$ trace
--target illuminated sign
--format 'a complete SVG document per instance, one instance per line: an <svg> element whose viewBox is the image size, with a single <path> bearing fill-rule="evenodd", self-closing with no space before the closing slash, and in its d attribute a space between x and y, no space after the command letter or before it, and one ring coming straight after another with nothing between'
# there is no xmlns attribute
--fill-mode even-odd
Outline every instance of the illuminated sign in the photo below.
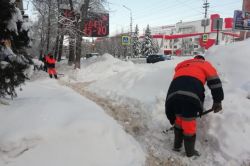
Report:
<svg viewBox="0 0 250 166"><path fill-rule="evenodd" d="M84 36L91 37L103 37L109 35L109 14L107 13L97 13L89 12L87 17L84 22L84 27L83 32L84 30Z"/></svg>

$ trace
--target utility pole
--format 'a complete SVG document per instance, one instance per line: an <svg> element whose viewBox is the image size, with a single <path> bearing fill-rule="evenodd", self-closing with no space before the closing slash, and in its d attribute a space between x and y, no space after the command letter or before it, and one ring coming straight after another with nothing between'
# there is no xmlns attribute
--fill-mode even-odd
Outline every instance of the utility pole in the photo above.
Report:
<svg viewBox="0 0 250 166"><path fill-rule="evenodd" d="M132 43L133 29L133 23L132 14L132 10L124 5L123 6L123 7L130 11L130 56L132 57L133 56Z"/></svg>
<svg viewBox="0 0 250 166"><path fill-rule="evenodd" d="M219 27L220 23L219 18L216 22L217 32L216 41L216 45L220 44L219 43Z"/></svg>
<svg viewBox="0 0 250 166"><path fill-rule="evenodd" d="M206 27L208 24L207 16L207 12L209 7L209 2L208 4L207 0L205 0L203 4L203 8L205 9L204 18L204 23L203 21L204 25L203 24L204 28L204 33L202 37L202 40L204 35L205 35L206 31ZM203 54L205 51L205 46L203 49Z"/></svg>
<svg viewBox="0 0 250 166"><path fill-rule="evenodd" d="M209 6L209 2L208 4L207 0L205 0L205 2L203 4L203 8L205 9L204 18L204 34L206 32L207 20L207 13Z"/></svg>

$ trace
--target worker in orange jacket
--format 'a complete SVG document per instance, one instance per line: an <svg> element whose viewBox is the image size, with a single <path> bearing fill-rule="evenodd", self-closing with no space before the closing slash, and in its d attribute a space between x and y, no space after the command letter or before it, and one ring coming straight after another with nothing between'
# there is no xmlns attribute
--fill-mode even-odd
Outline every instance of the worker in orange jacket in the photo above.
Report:
<svg viewBox="0 0 250 166"><path fill-rule="evenodd" d="M55 67L56 61L52 54L50 53L49 53L47 58L46 59L48 70L48 72L51 79L54 74L55 79L59 78L57 77L57 73Z"/></svg>
<svg viewBox="0 0 250 166"><path fill-rule="evenodd" d="M221 102L224 98L224 93L222 88L222 84L220 79L215 68L201 55L197 55L192 59L186 60L180 63L176 66L175 71L174 77L170 85L167 95L165 105L165 111L168 119L173 126L174 124L174 134L175 134L173 151L180 151L182 145L183 139L186 155L187 157L196 156L200 156L199 152L195 150L196 130L196 120L197 116L202 114L203 108L203 104L205 97L205 91L204 86L206 82L211 91L213 99L213 104L212 108L215 113L220 111L222 108Z"/></svg>

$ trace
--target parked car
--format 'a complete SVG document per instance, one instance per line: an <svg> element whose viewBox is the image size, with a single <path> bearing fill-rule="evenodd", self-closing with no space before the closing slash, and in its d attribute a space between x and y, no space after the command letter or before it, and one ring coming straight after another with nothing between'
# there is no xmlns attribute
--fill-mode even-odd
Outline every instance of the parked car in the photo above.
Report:
<svg viewBox="0 0 250 166"><path fill-rule="evenodd" d="M149 63L155 63L161 61L170 60L171 58L171 56L162 55L158 54L160 55L156 54L152 54L154 55L150 55L146 58L146 62Z"/></svg>
<svg viewBox="0 0 250 166"><path fill-rule="evenodd" d="M86 56L86 58L89 58L95 56L99 56L99 53L87 53Z"/></svg>

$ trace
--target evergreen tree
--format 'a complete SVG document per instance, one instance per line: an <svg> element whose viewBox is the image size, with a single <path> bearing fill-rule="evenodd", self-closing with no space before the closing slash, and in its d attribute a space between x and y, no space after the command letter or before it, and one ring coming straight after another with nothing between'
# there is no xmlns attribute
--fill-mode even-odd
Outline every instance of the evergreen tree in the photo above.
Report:
<svg viewBox="0 0 250 166"><path fill-rule="evenodd" d="M138 57L141 51L141 44L139 40L139 32L138 25L136 25L135 30L133 37L132 44L133 51L133 55L136 57Z"/></svg>
<svg viewBox="0 0 250 166"><path fill-rule="evenodd" d="M157 48L156 48L154 43L153 42L151 34L151 31L148 24L145 32L144 39L142 44L142 48L141 51L142 55L147 56L158 52Z"/></svg>
<svg viewBox="0 0 250 166"><path fill-rule="evenodd" d="M19 9L15 7L13 0L0 0L0 5L1 3L0 10L0 98L10 94L11 98L16 96L15 88L19 86L20 84L24 83L27 78L25 74L25 70L31 62L26 53L24 47L28 45L29 42L28 31L27 29L23 27L23 19L21 13Z"/></svg>

